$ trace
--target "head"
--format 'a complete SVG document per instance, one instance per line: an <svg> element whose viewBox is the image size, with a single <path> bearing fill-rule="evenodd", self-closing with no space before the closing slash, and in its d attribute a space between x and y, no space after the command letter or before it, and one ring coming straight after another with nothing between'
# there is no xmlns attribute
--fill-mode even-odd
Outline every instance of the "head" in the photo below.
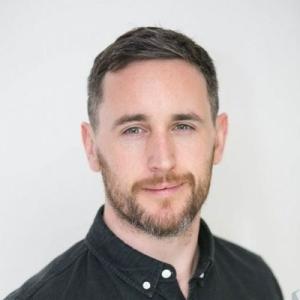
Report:
<svg viewBox="0 0 300 300"><path fill-rule="evenodd" d="M159 237L167 237L177 235L186 231L199 213L201 207L208 194L213 164L220 161L223 151L227 129L227 118L225 114L218 115L218 87L215 69L211 59L205 50L187 37L174 31L151 27L136 29L124 34L96 57L88 82L88 111L90 123L82 123L82 135L87 155L91 168L102 173L106 194L106 203L119 218L149 234Z"/></svg>
<svg viewBox="0 0 300 300"><path fill-rule="evenodd" d="M218 83L215 68L212 60L206 51L185 35L174 31L156 27L141 27L130 31L122 35L96 57L88 79L88 114L90 123L95 131L98 125L98 108L103 100L103 79L108 72L115 72L124 68L132 62L157 59L180 59L195 66L204 77L206 81L207 89L211 111L212 118L214 121L218 113L219 106L218 93Z"/></svg>

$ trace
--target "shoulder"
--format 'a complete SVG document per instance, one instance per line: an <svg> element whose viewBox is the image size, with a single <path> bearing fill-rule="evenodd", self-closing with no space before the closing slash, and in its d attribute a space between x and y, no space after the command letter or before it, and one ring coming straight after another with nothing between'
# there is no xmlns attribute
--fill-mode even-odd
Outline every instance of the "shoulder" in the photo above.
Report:
<svg viewBox="0 0 300 300"><path fill-rule="evenodd" d="M4 300L20 300L35 299L34 296L42 291L44 291L47 295L48 291L52 290L52 297L55 289L57 291L61 288L66 284L66 277L69 277L69 273L73 271L75 267L76 268L80 268L81 261L86 259L85 258L88 251L84 241L80 241L74 245L66 251L57 257L52 261L44 268L35 275L29 279L18 289L7 296ZM55 299L45 295L45 299Z"/></svg>
<svg viewBox="0 0 300 300"><path fill-rule="evenodd" d="M219 237L215 237L215 255L217 260L221 260L222 258L226 258L227 262L228 260L232 263L235 263L241 266L241 267L249 265L254 267L258 265L259 266L266 266L266 265L261 257L253 252L248 250L247 249L236 244Z"/></svg>
<svg viewBox="0 0 300 300"><path fill-rule="evenodd" d="M215 260L218 267L218 272L226 274L226 276L233 277L241 282L246 282L249 287L263 289L262 293L266 293L266 295L281 295L281 290L277 281L271 269L262 257L238 245L221 238L215 236Z"/></svg>

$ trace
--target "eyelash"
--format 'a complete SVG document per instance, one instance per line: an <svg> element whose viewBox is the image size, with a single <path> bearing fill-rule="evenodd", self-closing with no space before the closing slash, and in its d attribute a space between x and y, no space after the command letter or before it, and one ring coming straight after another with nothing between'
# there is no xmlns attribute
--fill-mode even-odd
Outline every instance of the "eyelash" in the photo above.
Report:
<svg viewBox="0 0 300 300"><path fill-rule="evenodd" d="M182 127L180 128L184 131L191 130L195 130L195 128L187 124L183 124L185 123L181 124L182 123L179 124L178 124L174 127ZM182 128L183 126L184 128L185 129Z"/></svg>
<svg viewBox="0 0 300 300"><path fill-rule="evenodd" d="M127 129L121 134L126 135L135 135L138 133L133 133L132 130L142 130L142 128L138 127L131 127Z"/></svg>
<svg viewBox="0 0 300 300"><path fill-rule="evenodd" d="M139 134L132 131L140 130L144 131L145 130L140 127L134 126L136 127L131 127L125 130L122 134L123 135L136 135ZM195 128L187 124L182 123L175 125L175 130L176 128L183 131L195 130Z"/></svg>

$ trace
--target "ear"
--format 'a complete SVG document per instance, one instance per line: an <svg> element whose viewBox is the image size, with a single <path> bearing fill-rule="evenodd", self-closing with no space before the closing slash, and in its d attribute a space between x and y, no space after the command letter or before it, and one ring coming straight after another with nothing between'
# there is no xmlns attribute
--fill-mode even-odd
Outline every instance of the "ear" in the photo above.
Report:
<svg viewBox="0 0 300 300"><path fill-rule="evenodd" d="M228 127L228 119L227 115L224 113L222 114L221 114L217 117L215 127L216 125L216 137L214 155L214 164L218 164L221 160L222 158L226 140Z"/></svg>
<svg viewBox="0 0 300 300"><path fill-rule="evenodd" d="M87 122L82 122L81 127L81 131L82 139L86 154L89 164L90 167L93 171L98 172L101 170L97 155L97 146L95 137L94 132L90 124L86 123Z"/></svg>

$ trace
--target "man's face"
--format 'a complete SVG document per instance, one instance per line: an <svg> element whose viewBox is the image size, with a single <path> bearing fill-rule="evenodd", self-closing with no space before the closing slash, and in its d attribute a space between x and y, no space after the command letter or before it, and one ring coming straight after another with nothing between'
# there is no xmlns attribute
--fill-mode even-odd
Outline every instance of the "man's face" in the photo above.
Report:
<svg viewBox="0 0 300 300"><path fill-rule="evenodd" d="M99 123L97 132L93 138L91 166L96 171L99 164L102 174L108 203L119 217L148 233L158 237L174 236L183 232L187 229L199 211L208 193L211 177L212 165L219 161L222 153L226 130L226 115L221 121L217 119L216 127L212 120L205 79L196 68L181 60L150 60L132 63L120 71L106 74L103 84L103 102L99 108Z"/></svg>

